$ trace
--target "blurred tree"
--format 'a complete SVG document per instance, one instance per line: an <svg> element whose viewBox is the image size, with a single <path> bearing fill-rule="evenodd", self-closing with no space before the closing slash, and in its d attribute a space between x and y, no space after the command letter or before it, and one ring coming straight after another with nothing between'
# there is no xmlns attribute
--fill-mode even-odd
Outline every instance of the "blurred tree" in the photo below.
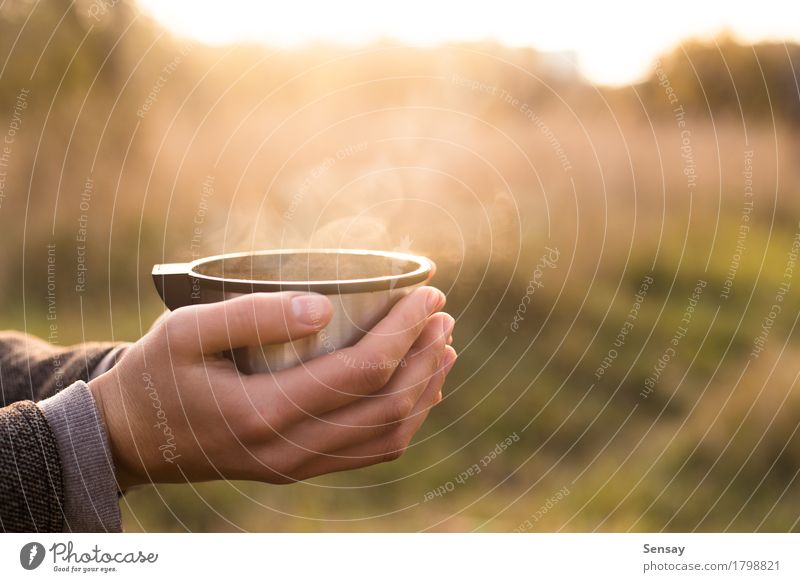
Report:
<svg viewBox="0 0 800 582"><path fill-rule="evenodd" d="M710 42L691 41L683 44L661 60L662 67L681 104L692 114L707 117L731 116L749 123L759 120L769 121L773 115L778 120L800 123L800 45L771 43L748 46L740 44L728 35ZM641 89L653 111L665 111L668 115L671 111L663 106L665 101L664 87L660 86L661 79L654 73Z"/></svg>

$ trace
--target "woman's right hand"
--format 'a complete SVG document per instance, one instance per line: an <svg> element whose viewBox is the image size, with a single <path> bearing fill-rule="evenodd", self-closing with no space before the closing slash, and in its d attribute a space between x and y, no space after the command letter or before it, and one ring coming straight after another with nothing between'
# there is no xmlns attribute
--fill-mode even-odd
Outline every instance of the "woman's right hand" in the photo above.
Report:
<svg viewBox="0 0 800 582"><path fill-rule="evenodd" d="M422 287L399 301L388 315L356 345L317 358L297 367L272 374L243 375L220 352L242 346L284 342L316 333L330 321L331 305L325 296L290 292L250 294L222 302L184 307L170 314L131 347L111 370L88 383L106 425L120 489L147 482L174 482L228 478L286 483L394 459L401 455L433 406L441 400L441 387L457 356L448 344L455 321L446 313L437 313L444 305L444 294L431 287Z"/></svg>

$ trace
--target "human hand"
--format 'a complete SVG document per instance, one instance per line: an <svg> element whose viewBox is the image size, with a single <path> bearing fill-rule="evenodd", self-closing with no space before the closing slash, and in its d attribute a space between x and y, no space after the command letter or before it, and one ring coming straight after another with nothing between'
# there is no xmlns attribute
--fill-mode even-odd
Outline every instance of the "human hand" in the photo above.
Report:
<svg viewBox="0 0 800 582"><path fill-rule="evenodd" d="M130 348L112 369L89 383L108 433L120 488L148 482L172 482L229 478L285 483L391 460L401 455L427 416L429 409L441 400L441 387L457 356L449 344L454 322L446 313L436 313L444 306L444 295L432 287L422 287L398 302L387 316L357 344L274 374L243 375L220 352L236 347L288 341L316 333L330 321L332 307L325 296L299 293L256 293L217 303L188 306L172 312Z"/></svg>

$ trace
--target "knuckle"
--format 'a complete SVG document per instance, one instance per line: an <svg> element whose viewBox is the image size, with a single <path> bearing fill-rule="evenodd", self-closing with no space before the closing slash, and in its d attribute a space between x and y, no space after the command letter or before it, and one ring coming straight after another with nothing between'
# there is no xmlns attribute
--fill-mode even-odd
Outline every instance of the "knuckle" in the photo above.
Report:
<svg viewBox="0 0 800 582"><path fill-rule="evenodd" d="M279 434L285 431L296 422L300 414L297 408L288 398L281 394L278 394L267 401L263 406L261 411L261 416L264 420L262 424L262 432L267 431L270 436L274 434Z"/></svg>
<svg viewBox="0 0 800 582"><path fill-rule="evenodd" d="M297 480L293 478L298 475L305 462L305 457L309 454L298 448L294 453L286 456L279 462L276 472L288 479Z"/></svg>
<svg viewBox="0 0 800 582"><path fill-rule="evenodd" d="M281 439L260 448L256 456L260 459L258 470L262 475L261 480L277 484L284 484L297 481L308 460L315 456L296 444L287 442Z"/></svg>
<svg viewBox="0 0 800 582"><path fill-rule="evenodd" d="M394 435L386 440L383 454L381 456L382 462L390 462L399 459L405 453L407 446L405 440L398 435Z"/></svg>
<svg viewBox="0 0 800 582"><path fill-rule="evenodd" d="M390 376L391 371L387 366L383 364L384 360L378 360L369 358L358 363L355 367L360 385L369 390L374 391L379 389L386 384Z"/></svg>
<svg viewBox="0 0 800 582"><path fill-rule="evenodd" d="M446 345L443 339L440 338L441 341L437 341L436 345L432 351L433 353L430 359L430 374L432 378L442 367L444 361L445 349Z"/></svg>
<svg viewBox="0 0 800 582"><path fill-rule="evenodd" d="M254 445L261 446L271 441L277 433L278 429L270 415L268 410L256 408L255 410L249 407L235 407L231 413L225 415L231 428L231 432L239 441L245 445Z"/></svg>
<svg viewBox="0 0 800 582"><path fill-rule="evenodd" d="M153 329L153 333L158 342L161 347L165 348L171 344L178 343L186 341L187 317L189 315L187 311L182 311L186 308L180 308L174 312L162 322Z"/></svg>
<svg viewBox="0 0 800 582"><path fill-rule="evenodd" d="M175 332L184 327L188 312L188 307L182 307L174 311L159 324L154 330L161 334L170 334Z"/></svg>
<svg viewBox="0 0 800 582"><path fill-rule="evenodd" d="M393 365L385 365L384 367L378 370L378 376L375 381L378 382L381 387L387 384L391 378L394 371Z"/></svg>
<svg viewBox="0 0 800 582"><path fill-rule="evenodd" d="M234 431L232 431L234 437L240 442L250 447L260 446L264 444L268 441L266 434L272 432L264 421L260 422L250 422L244 423Z"/></svg>
<svg viewBox="0 0 800 582"><path fill-rule="evenodd" d="M391 462L396 460L400 458L404 454L400 451L395 450L389 451L385 453L381 456L381 462Z"/></svg>
<svg viewBox="0 0 800 582"><path fill-rule="evenodd" d="M357 387L356 392L360 392L364 391L371 392L375 391L379 388L377 375L376 372L368 368L356 366L352 373Z"/></svg>
<svg viewBox="0 0 800 582"><path fill-rule="evenodd" d="M277 485L285 485L298 482L301 478L300 473L303 466L301 462L288 461L285 457L285 453L274 451L275 453L269 461L262 460L259 470L258 480Z"/></svg>
<svg viewBox="0 0 800 582"><path fill-rule="evenodd" d="M386 350L381 347L376 347L367 351L365 355L366 361L372 369L385 370L386 368L386 363L390 361L391 355Z"/></svg>
<svg viewBox="0 0 800 582"><path fill-rule="evenodd" d="M407 395L400 395L389 399L385 409L385 424L388 426L403 420L408 417L413 407L413 403Z"/></svg>
<svg viewBox="0 0 800 582"><path fill-rule="evenodd" d="M409 334L415 338L421 335L427 324L428 320L424 317L415 317L412 319L410 318L407 322L406 328Z"/></svg>

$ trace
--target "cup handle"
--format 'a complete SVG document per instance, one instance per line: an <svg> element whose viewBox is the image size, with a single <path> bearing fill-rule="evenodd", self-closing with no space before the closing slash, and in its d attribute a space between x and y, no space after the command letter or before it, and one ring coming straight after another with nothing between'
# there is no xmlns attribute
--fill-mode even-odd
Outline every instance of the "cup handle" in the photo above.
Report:
<svg viewBox="0 0 800 582"><path fill-rule="evenodd" d="M153 267L152 274L157 292L167 307L172 310L195 303L195 292L199 292L199 288L195 289L197 279L189 275L191 263L172 263L170 264L158 264Z"/></svg>

